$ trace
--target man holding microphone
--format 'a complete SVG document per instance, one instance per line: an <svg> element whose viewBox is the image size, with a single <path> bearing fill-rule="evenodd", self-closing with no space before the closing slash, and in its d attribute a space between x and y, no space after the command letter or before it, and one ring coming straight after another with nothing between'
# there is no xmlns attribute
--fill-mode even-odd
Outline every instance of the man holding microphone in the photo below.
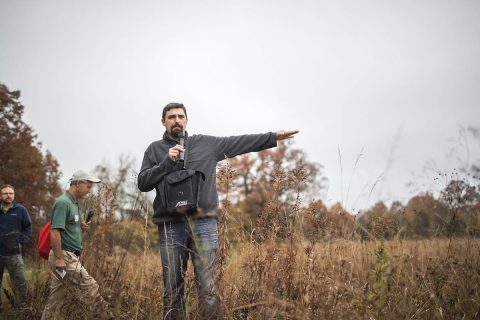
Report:
<svg viewBox="0 0 480 320"><path fill-rule="evenodd" d="M178 103L170 103L163 108L162 123L166 130L162 139L151 143L145 151L141 169L138 178L138 187L143 193L156 189L156 197L153 204L154 209L153 222L158 225L158 229L164 284L164 302L163 319L177 319L185 317L184 278L189 257L192 259L196 282L199 289L200 306L204 319L221 319L222 314L217 297L217 287L215 281L214 269L218 246L217 208L219 203L216 187L216 163L226 158L275 147L278 141L293 137L298 131L285 131L224 137L220 137L197 134L190 136L186 130L188 120L185 105ZM198 179L194 189L198 191L196 207L185 211L169 209L167 180L181 170L188 170L202 173L203 179Z"/></svg>

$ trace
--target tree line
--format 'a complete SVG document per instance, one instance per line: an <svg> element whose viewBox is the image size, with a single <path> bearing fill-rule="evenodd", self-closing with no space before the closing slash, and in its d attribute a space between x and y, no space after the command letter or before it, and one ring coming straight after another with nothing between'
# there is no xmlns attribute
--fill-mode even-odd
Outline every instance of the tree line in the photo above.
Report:
<svg viewBox="0 0 480 320"><path fill-rule="evenodd" d="M354 214L345 209L340 203L327 207L317 196L325 189L327 180L323 173L321 164L309 161L304 151L287 142L275 148L226 160L218 166L218 189L223 200L222 209L228 208L228 217L243 233L260 241L265 238L266 230L275 230L276 237L283 238L292 228L292 220L305 236L314 239L336 238L389 239L397 237L406 238L457 236L480 236L480 187L478 181L480 163L475 163L459 174L452 175L438 196L423 192L408 200L406 204L396 201L389 205L380 202L362 212ZM22 120L24 108L20 100L20 91L12 90L0 82L0 184L8 183L16 186L16 200L29 209L37 232L49 214L54 201L62 192L59 182L61 175L59 163L48 150L44 150L32 128ZM144 212L151 210L148 197L138 192L135 183L135 162L127 155L121 155L117 167L107 164L100 164L94 169L104 182L103 193L108 195L108 206L117 213L114 218L119 220L142 219ZM472 134L478 141L478 131L472 130Z"/></svg>

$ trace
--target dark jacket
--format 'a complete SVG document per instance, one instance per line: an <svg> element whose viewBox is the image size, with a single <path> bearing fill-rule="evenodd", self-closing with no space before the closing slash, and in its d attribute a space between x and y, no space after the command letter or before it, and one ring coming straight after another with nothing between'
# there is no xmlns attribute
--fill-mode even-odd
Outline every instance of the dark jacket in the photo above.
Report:
<svg viewBox="0 0 480 320"><path fill-rule="evenodd" d="M216 186L216 166L219 161L249 152L255 152L274 147L277 145L276 133L271 132L263 134L255 134L225 137L219 137L203 135L187 136L185 144L185 168L202 172L205 176L205 180L199 183L199 209L195 218L205 214L209 216L215 216L219 204ZM152 143L145 151L141 169L138 178L138 187L143 192L147 192L156 188L156 196L153 205L154 209L153 222L157 224L167 221L181 221L185 218L178 214L170 214L166 209L159 191L156 187L168 173L181 169L179 163L172 160L168 157L168 150L176 145L175 141L170 140L165 132L163 139Z"/></svg>
<svg viewBox="0 0 480 320"><path fill-rule="evenodd" d="M0 209L0 255L14 255L20 253L19 243L22 243L26 242L32 233L31 221L27 209L19 204L14 203L12 207L5 212Z"/></svg>

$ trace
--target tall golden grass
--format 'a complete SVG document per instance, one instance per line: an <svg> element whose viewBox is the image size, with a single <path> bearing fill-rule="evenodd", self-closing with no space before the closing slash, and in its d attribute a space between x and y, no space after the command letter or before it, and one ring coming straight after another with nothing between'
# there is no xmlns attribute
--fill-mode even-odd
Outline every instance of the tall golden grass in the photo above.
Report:
<svg viewBox="0 0 480 320"><path fill-rule="evenodd" d="M480 317L480 240L475 238L441 238L426 240L397 240L383 241L372 236L367 242L353 233L324 229L336 227L331 224L320 223L316 224L309 220L309 212L301 203L301 195L297 192L297 200L286 219L282 210L281 196L271 200L260 215L255 235L245 234L232 216L227 192L219 217L220 241L218 265L219 298L223 307L225 319L474 319ZM100 285L102 294L118 319L161 319L163 282L155 228L148 219L148 210L143 203L136 203L134 210L141 212L128 221L117 221L110 207L111 189L105 188L92 200L99 213L94 219L92 229L85 238L83 264ZM39 319L48 294L48 271L46 262L38 258L26 257L32 293L32 308L24 310L4 310L3 317L19 319ZM192 267L190 264L186 277L187 319L201 319ZM287 180L294 185L302 183L305 174L301 169L282 173L280 167L272 179L272 188L278 191ZM66 312L68 319L92 319L73 297L66 297L72 301ZM219 169L219 181L229 183L233 172L227 167ZM303 235L304 224L309 224L309 232L317 232L325 236L313 237Z"/></svg>
<svg viewBox="0 0 480 320"><path fill-rule="evenodd" d="M292 245L286 242L240 243L230 250L220 284L220 294L225 319L474 319L478 316L480 308L480 241L476 239L463 239L401 240L381 242L367 241L337 240L315 242L301 241ZM84 258L84 264L101 286L101 292L109 302L113 312L120 319L160 319L162 307L162 277L160 259L155 249L149 249L146 254L131 252L115 247L111 250L88 253ZM44 263L37 271L37 280L30 282L34 299L32 310L23 314L25 319L39 318L48 293L45 280L49 274ZM197 295L191 264L186 275L187 310L189 319L203 319L197 311ZM73 298L68 314L70 319L90 319L91 315L85 313Z"/></svg>

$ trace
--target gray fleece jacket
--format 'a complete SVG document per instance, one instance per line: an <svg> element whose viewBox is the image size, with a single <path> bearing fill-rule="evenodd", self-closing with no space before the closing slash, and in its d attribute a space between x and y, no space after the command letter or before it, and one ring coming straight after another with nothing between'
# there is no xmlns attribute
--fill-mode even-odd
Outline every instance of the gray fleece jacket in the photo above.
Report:
<svg viewBox="0 0 480 320"><path fill-rule="evenodd" d="M219 203L216 187L216 166L219 161L250 152L255 152L274 147L278 144L275 132L225 137L219 137L204 135L187 136L185 144L185 168L202 172L205 176L205 181L200 181L199 190L199 209L193 218L199 218L205 216L216 216ZM167 211L163 202L163 197L158 193L161 189L156 187L168 173L182 168L179 162L173 161L168 155L168 150L176 145L175 141L169 139L166 131L162 139L151 143L145 151L141 169L138 178L138 186L141 192L147 192L156 189L156 195L153 205L154 209L153 222L157 224L168 222L182 221L186 218L179 214L172 214Z"/></svg>

